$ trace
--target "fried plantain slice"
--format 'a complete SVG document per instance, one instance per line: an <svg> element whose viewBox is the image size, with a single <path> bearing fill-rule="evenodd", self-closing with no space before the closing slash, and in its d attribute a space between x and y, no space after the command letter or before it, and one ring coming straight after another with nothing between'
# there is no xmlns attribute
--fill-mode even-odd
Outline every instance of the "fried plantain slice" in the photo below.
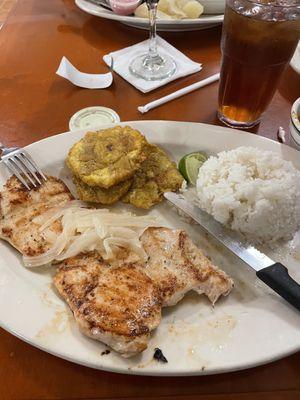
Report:
<svg viewBox="0 0 300 400"><path fill-rule="evenodd" d="M76 187L79 199L83 201L95 203L99 203L105 205L110 205L115 203L125 195L128 191L132 183L132 179L127 180L122 182L107 189L102 188L98 187L93 187L89 186L75 177L73 177L73 181Z"/></svg>
<svg viewBox="0 0 300 400"><path fill-rule="evenodd" d="M89 132L78 142L70 149L67 159L67 164L75 176L84 183L90 186L96 186L107 189L131 178L139 167L146 157L144 150L148 143L145 138L140 132L129 127L118 126L95 132Z"/></svg>
<svg viewBox="0 0 300 400"><path fill-rule="evenodd" d="M141 166L141 168L135 173L132 185L129 191L122 199L123 202L131 204L139 208L148 209L155 204L163 200L163 193L167 191L176 191L182 186L183 178L177 169L175 162L172 162L164 151L156 145L148 145L146 152L147 157Z"/></svg>

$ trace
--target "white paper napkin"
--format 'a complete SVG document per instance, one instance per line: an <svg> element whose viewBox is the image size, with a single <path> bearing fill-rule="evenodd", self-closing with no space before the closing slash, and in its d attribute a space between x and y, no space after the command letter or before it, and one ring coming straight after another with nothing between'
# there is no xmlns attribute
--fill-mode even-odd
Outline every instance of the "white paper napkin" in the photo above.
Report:
<svg viewBox="0 0 300 400"><path fill-rule="evenodd" d="M113 81L113 77L111 72L103 74L89 74L81 72L75 68L67 58L63 57L60 64L56 74L68 80L75 85L83 88L94 89L101 89L109 87Z"/></svg>
<svg viewBox="0 0 300 400"><path fill-rule="evenodd" d="M111 66L111 58L113 58L113 70L116 72L131 84L143 93L147 93L172 81L199 71L202 69L202 65L191 60L163 39L157 36L157 44L158 52L162 55L166 53L176 61L177 68L173 76L159 81L147 81L132 75L129 70L129 66L132 61L137 55L146 53L148 52L149 40L144 41L135 45L116 51L104 56L103 59L107 65Z"/></svg>

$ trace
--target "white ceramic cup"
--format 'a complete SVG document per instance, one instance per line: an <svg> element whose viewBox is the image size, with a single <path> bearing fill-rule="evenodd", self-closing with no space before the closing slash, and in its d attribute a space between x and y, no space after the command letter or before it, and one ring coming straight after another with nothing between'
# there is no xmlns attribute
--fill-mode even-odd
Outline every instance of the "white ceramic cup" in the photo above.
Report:
<svg viewBox="0 0 300 400"><path fill-rule="evenodd" d="M290 129L292 145L299 150L300 150L300 96L294 103L291 110Z"/></svg>

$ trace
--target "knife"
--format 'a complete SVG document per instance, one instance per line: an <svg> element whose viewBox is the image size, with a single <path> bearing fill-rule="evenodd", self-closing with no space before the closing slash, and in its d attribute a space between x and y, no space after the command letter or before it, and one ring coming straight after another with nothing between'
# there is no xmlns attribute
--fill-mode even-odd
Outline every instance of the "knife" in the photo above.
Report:
<svg viewBox="0 0 300 400"><path fill-rule="evenodd" d="M183 196L172 192L167 192L163 195L168 201L186 214L203 227L206 231L220 242L227 248L243 261L255 270L257 277L261 280L283 298L300 311L300 285L290 276L286 267L280 263L274 261L251 245L250 245L237 233L225 227L211 216L192 203L184 199Z"/></svg>

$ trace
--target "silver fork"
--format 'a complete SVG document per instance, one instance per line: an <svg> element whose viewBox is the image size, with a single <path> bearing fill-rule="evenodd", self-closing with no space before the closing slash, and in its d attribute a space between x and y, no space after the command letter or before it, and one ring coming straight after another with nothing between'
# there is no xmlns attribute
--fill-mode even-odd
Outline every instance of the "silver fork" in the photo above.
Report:
<svg viewBox="0 0 300 400"><path fill-rule="evenodd" d="M42 182L47 180L47 179L43 172L37 165L32 158L24 149L16 147L12 148L5 148L0 142L1 159L6 166L10 171L13 174L18 178L21 183L25 186L27 190L31 190L33 188L38 188L42 183Z"/></svg>

